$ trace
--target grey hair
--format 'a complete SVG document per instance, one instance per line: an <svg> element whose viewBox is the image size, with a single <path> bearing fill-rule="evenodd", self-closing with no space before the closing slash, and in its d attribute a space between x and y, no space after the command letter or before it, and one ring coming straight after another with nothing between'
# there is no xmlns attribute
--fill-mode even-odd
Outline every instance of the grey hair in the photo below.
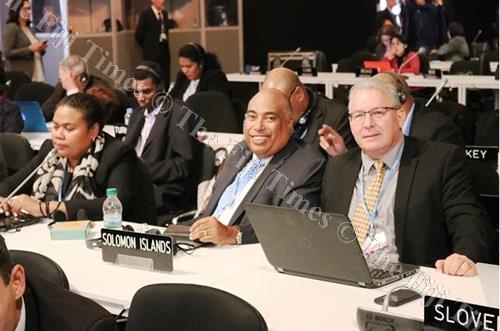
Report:
<svg viewBox="0 0 500 331"><path fill-rule="evenodd" d="M80 56L76 55L69 55L69 56L65 58L60 62L59 67L59 68L68 69L74 74L76 75L80 75L84 73L88 74L87 65L86 63Z"/></svg>
<svg viewBox="0 0 500 331"><path fill-rule="evenodd" d="M401 103L399 97L398 97L396 88L391 84L387 82L379 80L373 79L366 79L355 85L350 89L349 96L349 109L351 109L351 102L355 94L364 91L378 91L383 93L387 95L391 100L389 105L383 105L386 106L397 108L401 107Z"/></svg>

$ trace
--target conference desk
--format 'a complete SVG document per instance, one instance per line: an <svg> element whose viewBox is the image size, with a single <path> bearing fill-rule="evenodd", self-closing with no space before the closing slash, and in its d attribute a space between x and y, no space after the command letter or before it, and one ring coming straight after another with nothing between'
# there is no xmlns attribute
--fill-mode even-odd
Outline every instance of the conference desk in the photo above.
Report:
<svg viewBox="0 0 500 331"><path fill-rule="evenodd" d="M431 69L438 69L444 72L449 72L451 67L454 62L452 61L431 61L430 60L429 65ZM498 62L494 61L490 61L492 62L489 62L491 72L495 72L497 68L498 64Z"/></svg>
<svg viewBox="0 0 500 331"><path fill-rule="evenodd" d="M367 289L282 274L275 271L267 261L259 244L228 247L218 247L200 248L191 255L181 253L174 257L174 271L169 273L154 272L123 267L101 261L101 250L88 250L83 241L51 241L46 224L38 224L24 228L20 232L4 234L9 249L18 249L38 252L55 260L65 272L69 280L71 290L96 301L115 314L128 307L135 292L145 285L157 283L190 283L210 286L229 292L242 298L257 308L264 317L270 330L357 330L356 309L360 306L377 310L381 307L374 304L372 300L395 286L406 284L423 293L436 296L440 293L448 298L485 305L487 300L483 292L491 288L490 284L481 284L479 277L456 277L444 275L431 268L422 268L419 273L411 277L378 289ZM423 299L389 310L403 315L423 320ZM488 272L495 276L491 279L498 279L498 266L488 266Z"/></svg>
<svg viewBox="0 0 500 331"><path fill-rule="evenodd" d="M427 78L421 75L403 74L409 79L407 81L410 87L426 87L437 88L446 80L444 87L451 88L456 88L458 92L458 103L466 105L467 90L472 89L494 89L498 95L499 81L493 76L480 76L458 75L443 75L442 79L431 78ZM334 88L340 85L353 85L367 78L364 77L358 77L353 73L320 72L317 76L300 76L301 82L305 84L316 84L325 86L325 95L330 98L334 98ZM243 74L237 73L231 73L226 75L228 80L232 82L249 82L258 83L260 88L266 75Z"/></svg>

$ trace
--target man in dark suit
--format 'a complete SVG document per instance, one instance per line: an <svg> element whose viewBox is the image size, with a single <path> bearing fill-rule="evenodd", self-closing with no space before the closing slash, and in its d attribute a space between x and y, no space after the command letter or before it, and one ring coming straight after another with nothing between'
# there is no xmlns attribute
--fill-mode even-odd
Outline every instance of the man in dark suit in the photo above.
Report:
<svg viewBox="0 0 500 331"><path fill-rule="evenodd" d="M0 331L24 330L29 331L64 331L68 330L95 331L112 331L117 329L114 317L97 303L41 279L36 275L26 275L23 266L12 262L3 237L0 235Z"/></svg>
<svg viewBox="0 0 500 331"><path fill-rule="evenodd" d="M398 33L402 35L406 38L408 37L408 26L409 28L408 12L405 4L400 1L394 0L387 0L387 6L384 10L377 12L376 19L375 18L376 26L375 32L382 27L386 21L390 21Z"/></svg>
<svg viewBox="0 0 500 331"><path fill-rule="evenodd" d="M244 123L244 141L234 147L215 183L210 200L198 219L191 227L191 239L214 243L218 245L231 244L254 243L258 241L244 210L245 203L258 203L293 208L299 212L304 212L311 207L318 207L321 182L325 161L324 157L316 150L304 145L293 136L293 119L290 105L287 99L280 91L273 89L263 89L250 100Z"/></svg>
<svg viewBox="0 0 500 331"><path fill-rule="evenodd" d="M322 207L325 211L346 214L350 218L361 246L365 252L370 241L378 241L392 261L428 266L434 265L446 274L471 276L476 274L475 262L488 260L491 243L491 236L484 209L475 199L465 167L465 156L463 150L453 145L424 141L404 136L401 129L405 118L396 89L386 82L371 79L358 84L351 89L349 105L350 126L359 148L330 159L326 167L322 190Z"/></svg>
<svg viewBox="0 0 500 331"><path fill-rule="evenodd" d="M152 61L160 64L163 69L164 77L161 78L170 83L170 55L168 35L169 29L174 27L174 22L168 18L168 12L164 10L165 4L165 0L151 0L151 7L143 11L140 15L135 34L135 39L142 49L144 61Z"/></svg>
<svg viewBox="0 0 500 331"><path fill-rule="evenodd" d="M268 73L263 83L263 88L274 88L282 92L289 100L292 107L293 120L294 124L294 134L308 144L310 144L319 151L323 152L319 145L319 137L318 132L325 124L337 131L342 136L343 140L348 147L354 147L354 141L350 132L347 114L347 110L345 106L322 96L305 87L300 81L296 73L288 68L279 67Z"/></svg>
<svg viewBox="0 0 500 331"><path fill-rule="evenodd" d="M136 68L133 74L135 80L134 85L134 94L140 106L133 111L129 123L125 143L135 148L137 154L146 165L152 175L158 216L158 223L162 224L169 221L171 217L182 212L196 208L197 176L195 165L201 150L201 144L191 134L195 126L194 117L184 118L185 112L184 107L180 101L174 100L162 90L162 69L156 62L144 62Z"/></svg>
<svg viewBox="0 0 500 331"><path fill-rule="evenodd" d="M403 76L390 72L385 72L374 75L373 79L389 83L396 89L405 118L402 130L404 135L424 140L437 141L453 144L463 148L465 144L464 138L460 130L450 117L430 108L426 108L424 102L420 100L416 100L411 94L411 90ZM330 128L326 127L321 131L320 144L327 152L331 156L339 155L347 150L340 136Z"/></svg>

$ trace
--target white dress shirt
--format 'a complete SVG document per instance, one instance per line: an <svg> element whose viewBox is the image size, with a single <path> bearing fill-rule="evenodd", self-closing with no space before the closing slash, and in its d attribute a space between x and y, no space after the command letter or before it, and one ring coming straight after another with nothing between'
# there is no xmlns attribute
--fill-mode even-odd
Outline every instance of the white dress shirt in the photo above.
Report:
<svg viewBox="0 0 500 331"><path fill-rule="evenodd" d="M26 325L26 309L24 300L22 297L22 306L20 318L18 323L14 331L25 331Z"/></svg>
<svg viewBox="0 0 500 331"><path fill-rule="evenodd" d="M135 149L138 157L141 157L142 154L147 140L155 123L156 117L159 113L160 107L159 107L150 112L149 113L147 109L144 110L144 116L145 118L143 127L141 131L141 134L138 139Z"/></svg>
<svg viewBox="0 0 500 331"><path fill-rule="evenodd" d="M192 80L186 90L183 95L183 101L185 102L191 95L195 94L200 81L199 79L195 80Z"/></svg>

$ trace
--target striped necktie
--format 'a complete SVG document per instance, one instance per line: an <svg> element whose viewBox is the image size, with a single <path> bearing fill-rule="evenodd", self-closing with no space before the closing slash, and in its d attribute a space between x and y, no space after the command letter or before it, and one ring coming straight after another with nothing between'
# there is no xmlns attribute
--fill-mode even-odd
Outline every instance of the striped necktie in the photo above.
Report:
<svg viewBox="0 0 500 331"><path fill-rule="evenodd" d="M374 213L375 203L377 202L380 191L384 178L385 173L385 169L383 161L377 160L374 164L376 171L376 176L375 178L368 188L366 188L364 193L364 197L366 208L370 213ZM359 243L362 246L367 236L370 226L369 220L369 216L366 212L362 202L358 201L354 216L352 220L352 224L355 231Z"/></svg>

